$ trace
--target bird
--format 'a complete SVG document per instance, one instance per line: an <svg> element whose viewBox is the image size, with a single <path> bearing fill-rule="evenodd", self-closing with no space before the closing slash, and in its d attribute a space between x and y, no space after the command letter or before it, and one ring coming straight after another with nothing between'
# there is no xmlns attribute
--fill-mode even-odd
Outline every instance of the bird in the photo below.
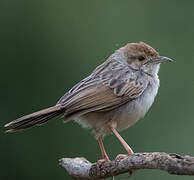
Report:
<svg viewBox="0 0 194 180"><path fill-rule="evenodd" d="M19 118L8 123L4 126L10 128L5 132L14 132L23 130L35 126L39 126L56 117L63 117L65 123L74 120L83 126L93 130L100 147L102 158L99 162L106 162L110 160L105 150L102 139L105 135L112 134L116 136L126 150L128 154L119 154L116 158L121 159L134 153L131 148L124 139L120 136L119 131L126 129L136 123L139 119L143 118L150 108L153 103L158 91L159 85L159 80L158 73L162 62L172 62L173 60L164 56L160 56L158 52L149 45L143 42L138 42L136 43L129 43L115 51L106 61L94 69L94 71L87 77L79 82L60 98L58 102L53 106Z"/></svg>

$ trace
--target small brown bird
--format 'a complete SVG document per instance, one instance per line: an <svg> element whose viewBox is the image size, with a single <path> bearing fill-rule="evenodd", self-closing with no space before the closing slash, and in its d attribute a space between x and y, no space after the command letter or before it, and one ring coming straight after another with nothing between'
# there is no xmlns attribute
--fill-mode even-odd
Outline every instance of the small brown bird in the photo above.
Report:
<svg viewBox="0 0 194 180"><path fill-rule="evenodd" d="M74 119L81 124L86 127L92 128L94 131L98 140L102 154L103 161L108 161L109 159L103 145L101 137L102 136L112 133L117 137L124 147L130 156L133 152L129 146L119 134L118 132L127 128L134 124L138 120L144 116L151 106L157 93L159 86L158 72L160 67L160 63L173 61L170 59L159 55L157 51L150 46L142 42L138 43L130 43L119 49L102 64L95 69L90 75L78 83L59 100L56 105L51 107L19 118L5 125L6 128L12 126L12 129L7 130L7 132L13 132L26 129L36 125L40 125L55 117L60 116L64 116L64 123ZM122 158L126 155L120 155L116 158Z"/></svg>

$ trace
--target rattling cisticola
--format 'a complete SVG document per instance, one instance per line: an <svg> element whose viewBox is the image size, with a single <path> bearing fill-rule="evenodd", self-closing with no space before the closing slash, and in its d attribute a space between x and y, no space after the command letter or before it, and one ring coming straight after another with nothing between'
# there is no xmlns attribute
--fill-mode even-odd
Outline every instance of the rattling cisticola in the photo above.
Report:
<svg viewBox="0 0 194 180"><path fill-rule="evenodd" d="M151 106L158 91L159 85L158 71L162 62L171 62L171 59L163 56L159 56L158 52L148 45L142 42L138 43L130 43L117 50L102 64L97 67L89 76L82 80L66 93L64 95L54 106L42 110L19 118L5 125L5 127L12 127L6 132L13 132L23 130L37 125L41 125L53 118L59 116L64 116L64 123L74 119L84 126L92 129L95 133L102 152L103 161L108 161L109 159L103 145L101 137L111 133L117 137L124 147L130 156L133 152L129 146L119 134L118 131L121 131L131 126L144 116ZM125 156L119 155L118 158L121 158Z"/></svg>

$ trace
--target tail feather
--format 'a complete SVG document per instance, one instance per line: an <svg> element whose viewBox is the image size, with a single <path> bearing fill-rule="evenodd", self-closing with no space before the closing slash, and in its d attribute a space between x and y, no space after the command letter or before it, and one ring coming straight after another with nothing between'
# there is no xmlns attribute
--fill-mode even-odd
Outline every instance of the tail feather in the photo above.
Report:
<svg viewBox="0 0 194 180"><path fill-rule="evenodd" d="M31 127L37 125L41 125L51 119L64 113L65 111L65 110L62 106L58 105L57 105L37 112L24 116L13 121L5 125L5 127L16 126L11 129L10 129L5 132L13 132L23 130Z"/></svg>
<svg viewBox="0 0 194 180"><path fill-rule="evenodd" d="M50 116L43 118L42 119L38 121L36 125L39 126L40 126L45 123L49 120L62 114L60 113L62 112L58 112L54 114L51 114Z"/></svg>

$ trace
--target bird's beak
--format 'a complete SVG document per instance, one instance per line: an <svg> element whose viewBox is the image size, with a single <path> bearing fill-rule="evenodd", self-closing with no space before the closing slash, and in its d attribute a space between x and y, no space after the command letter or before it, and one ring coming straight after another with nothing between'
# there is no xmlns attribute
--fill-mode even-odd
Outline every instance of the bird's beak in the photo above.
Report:
<svg viewBox="0 0 194 180"><path fill-rule="evenodd" d="M173 60L167 57L161 56L157 56L159 57L151 59L147 62L150 63L156 63L169 62L173 62Z"/></svg>
<svg viewBox="0 0 194 180"><path fill-rule="evenodd" d="M158 62L160 63L165 62L173 62L173 60L167 57L161 56L160 56L154 60Z"/></svg>

